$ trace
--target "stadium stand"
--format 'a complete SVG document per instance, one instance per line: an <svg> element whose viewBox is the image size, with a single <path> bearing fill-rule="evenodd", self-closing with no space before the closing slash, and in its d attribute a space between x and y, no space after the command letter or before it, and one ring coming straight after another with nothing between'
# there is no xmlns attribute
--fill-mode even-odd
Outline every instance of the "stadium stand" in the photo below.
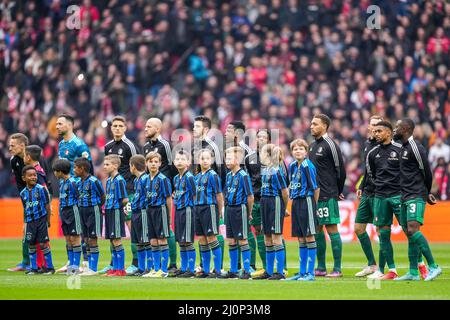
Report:
<svg viewBox="0 0 450 320"><path fill-rule="evenodd" d="M311 0L156 1L152 0L14 1L2 0L0 6L0 197L18 196L10 174L7 138L13 132L22 132L30 138L30 144L42 145L45 162L50 163L57 153L58 136L55 129L56 115L66 111L76 118L76 132L90 147L96 171L102 178L101 164L104 145L110 137L110 131L101 124L119 113L128 118L127 137L142 146L145 142L143 127L149 116L157 116L163 120L163 136L168 139L176 128L191 130L194 117L202 113L211 117L215 127L223 131L230 121L241 118L249 128L267 127L280 129L280 141L289 161L288 143L299 136L311 140L309 125L312 115L319 112L327 113L333 120L330 134L338 141L344 155L347 167L346 196L354 199L355 185L362 173L361 147L365 139L368 120L371 114L378 113L393 121L408 116L417 122L416 136L429 151L434 173L436 195L442 199L450 199L449 129L450 121L450 3L445 1L395 0L391 1ZM378 5L381 10L380 29L370 29L366 26L368 5ZM71 5L77 5L73 11L66 9Z"/></svg>

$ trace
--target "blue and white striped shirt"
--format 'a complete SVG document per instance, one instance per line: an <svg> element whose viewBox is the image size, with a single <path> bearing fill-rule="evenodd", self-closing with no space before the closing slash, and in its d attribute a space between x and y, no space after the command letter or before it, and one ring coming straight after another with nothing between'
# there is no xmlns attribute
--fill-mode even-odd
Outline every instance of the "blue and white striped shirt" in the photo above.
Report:
<svg viewBox="0 0 450 320"><path fill-rule="evenodd" d="M247 198L249 195L253 195L253 191L251 183L250 177L246 171L241 168L234 176L232 172L228 172L226 179L225 197L227 205L236 205L247 204Z"/></svg>
<svg viewBox="0 0 450 320"><path fill-rule="evenodd" d="M179 174L175 176L174 181L174 202L177 209L182 209L186 207L194 205L194 198L196 190L195 181L195 177L190 171L186 171L181 178Z"/></svg>
<svg viewBox="0 0 450 320"><path fill-rule="evenodd" d="M167 197L171 197L172 193L172 189L170 180L162 173L160 172L152 179L150 174L147 183L147 196L148 206L151 207L166 205L167 200L166 199Z"/></svg>
<svg viewBox="0 0 450 320"><path fill-rule="evenodd" d="M216 172L212 169L210 169L204 173L201 172L197 174L195 178L196 184L196 195L194 203L196 205L208 205L217 204L217 194L222 193L222 188L220 178Z"/></svg>
<svg viewBox="0 0 450 320"><path fill-rule="evenodd" d="M107 180L106 187L106 198L105 209L117 209L123 207L122 200L129 197L126 190L126 182L124 178L118 173L114 178L109 177Z"/></svg>
<svg viewBox="0 0 450 320"><path fill-rule="evenodd" d="M88 207L92 206L101 205L102 197L105 193L104 189L102 184L97 177L90 175L83 181L81 178L78 182L78 192L79 190L78 205L81 207Z"/></svg>
<svg viewBox="0 0 450 320"><path fill-rule="evenodd" d="M262 167L261 178L262 183L261 190L261 197L274 197L283 195L282 194L281 190L287 188L286 178L283 173L281 167L273 168L275 167Z"/></svg>
<svg viewBox="0 0 450 320"><path fill-rule="evenodd" d="M79 195L78 190L77 181L74 177L70 177L66 180L62 179L60 181L60 186L59 205L60 209L64 208L65 207L70 207L78 204L78 199Z"/></svg>
<svg viewBox="0 0 450 320"><path fill-rule="evenodd" d="M133 210L138 210L147 208L147 186L149 178L148 174L144 173L139 177L134 179L134 190L135 192L133 200L131 204L132 211Z"/></svg>
<svg viewBox="0 0 450 320"><path fill-rule="evenodd" d="M38 220L42 217L46 216L48 213L45 207L50 201L48 193L42 185L36 184L31 190L26 187L20 192L21 199L24 209L24 222L30 222Z"/></svg>
<svg viewBox="0 0 450 320"><path fill-rule="evenodd" d="M299 163L296 161L292 162L289 167L290 187L290 199L303 198L309 196L314 196L314 190L318 189L317 180L317 175L315 167L313 163L308 159L304 159L299 166Z"/></svg>

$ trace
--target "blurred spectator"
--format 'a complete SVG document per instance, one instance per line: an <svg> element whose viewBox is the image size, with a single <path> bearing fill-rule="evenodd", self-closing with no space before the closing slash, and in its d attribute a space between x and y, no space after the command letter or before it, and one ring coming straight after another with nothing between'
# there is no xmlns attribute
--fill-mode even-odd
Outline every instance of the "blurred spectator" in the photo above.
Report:
<svg viewBox="0 0 450 320"><path fill-rule="evenodd" d="M444 143L441 137L438 137L433 145L430 149L429 154L429 161L432 167L436 167L440 158L443 159L444 163L449 163L450 159L450 146Z"/></svg>

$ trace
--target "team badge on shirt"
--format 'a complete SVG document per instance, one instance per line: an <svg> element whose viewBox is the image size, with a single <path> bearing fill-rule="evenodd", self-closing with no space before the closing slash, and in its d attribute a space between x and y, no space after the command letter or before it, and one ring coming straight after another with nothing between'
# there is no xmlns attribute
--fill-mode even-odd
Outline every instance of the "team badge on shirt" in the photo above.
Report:
<svg viewBox="0 0 450 320"><path fill-rule="evenodd" d="M123 152L123 149L120 148L118 151L118 153L120 156Z"/></svg>
<svg viewBox="0 0 450 320"><path fill-rule="evenodd" d="M89 156L88 152L86 151L85 150L82 154L82 157L87 159Z"/></svg>
<svg viewBox="0 0 450 320"><path fill-rule="evenodd" d="M202 182L203 184L207 183L207 177L205 177L207 176L203 177Z"/></svg>

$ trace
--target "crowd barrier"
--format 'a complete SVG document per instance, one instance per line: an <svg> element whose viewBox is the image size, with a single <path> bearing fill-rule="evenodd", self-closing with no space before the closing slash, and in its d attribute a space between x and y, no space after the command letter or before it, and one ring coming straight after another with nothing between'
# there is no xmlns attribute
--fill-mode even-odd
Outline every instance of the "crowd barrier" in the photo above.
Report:
<svg viewBox="0 0 450 320"><path fill-rule="evenodd" d="M430 242L450 242L450 201L442 201L433 206L427 205L425 215L424 224L422 231ZM23 238L23 211L20 199L0 199L0 238ZM340 201L339 203L341 222L338 226L343 242L357 241L354 231L354 223L358 202L354 201ZM49 230L50 238L56 238L63 237L58 214L58 199L53 199L52 204L53 214L51 218L51 226ZM397 242L406 241L406 238L396 220L394 218L394 223L392 227L392 239ZM291 236L291 216L285 218L284 225L284 238L288 240L294 240ZM374 226L369 224L367 231L373 240L378 241ZM222 226L220 229L224 235L225 228Z"/></svg>

